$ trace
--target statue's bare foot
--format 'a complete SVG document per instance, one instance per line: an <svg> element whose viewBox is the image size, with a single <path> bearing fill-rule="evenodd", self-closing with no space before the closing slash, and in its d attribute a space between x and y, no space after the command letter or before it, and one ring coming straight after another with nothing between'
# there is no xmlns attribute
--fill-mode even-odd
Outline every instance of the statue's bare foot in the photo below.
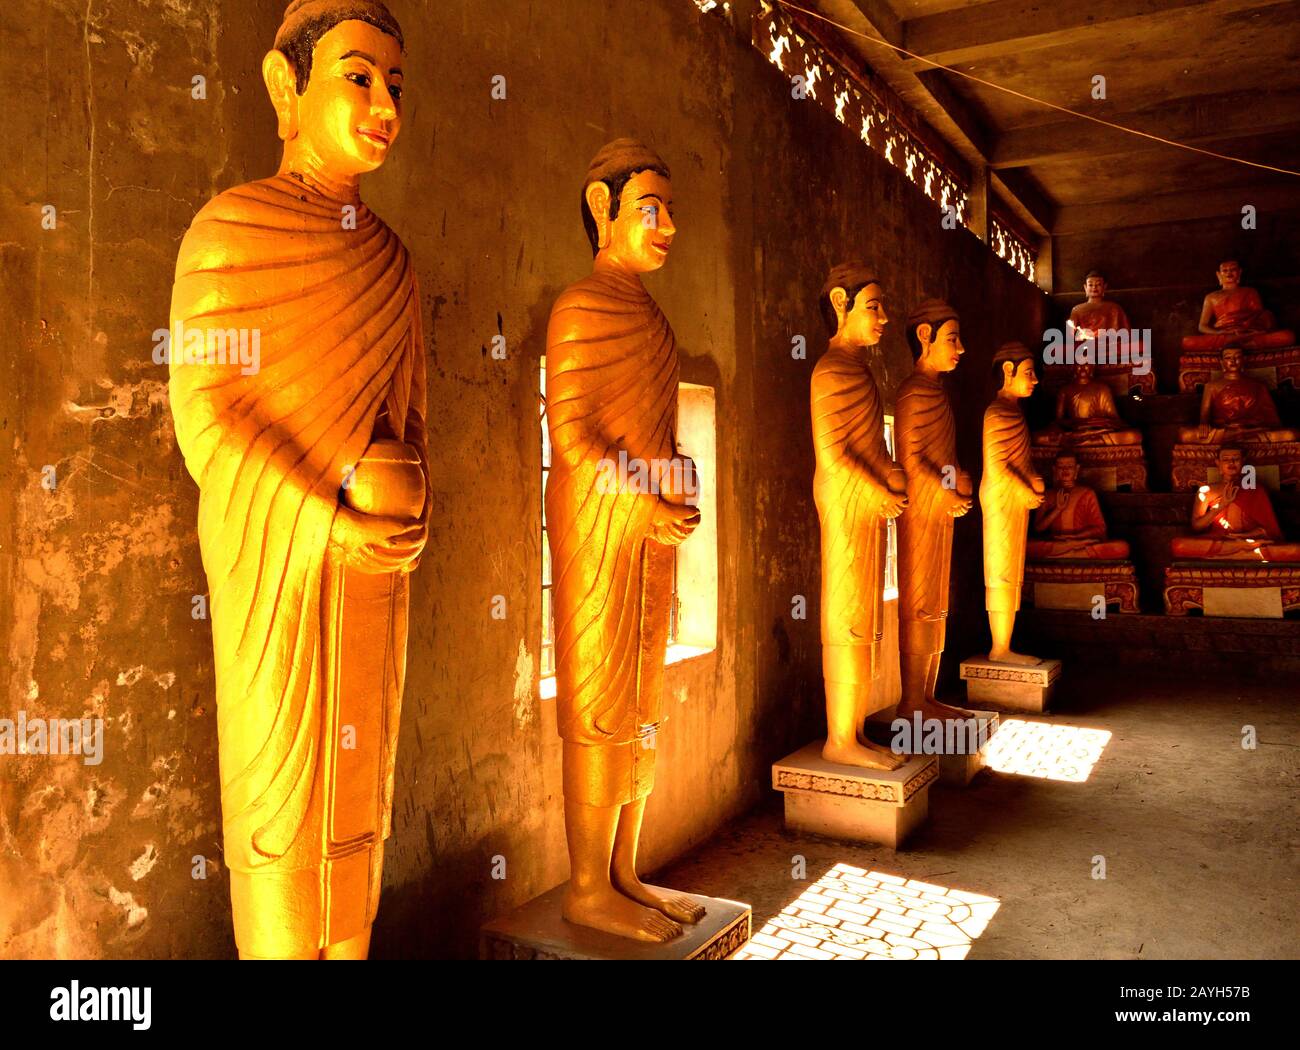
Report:
<svg viewBox="0 0 1300 1050"><path fill-rule="evenodd" d="M1009 649L1001 653L990 652L988 659L992 662L1026 666L1038 665L1043 661L1039 658L1014 652Z"/></svg>
<svg viewBox="0 0 1300 1050"><path fill-rule="evenodd" d="M634 873L629 876L621 875L616 871L612 873L612 883L617 890L639 904L658 910L671 919L681 923L697 923L704 917L706 909L690 896L668 889L643 883Z"/></svg>
<svg viewBox="0 0 1300 1050"><path fill-rule="evenodd" d="M899 704L895 718L904 718L909 721L913 720L914 715L919 711L923 722L933 719L944 721L954 719L965 719L974 717L974 713L968 710L942 703L931 698L926 698L916 704L905 700Z"/></svg>
<svg viewBox="0 0 1300 1050"><path fill-rule="evenodd" d="M654 943L669 941L683 933L681 926L656 909L642 906L610 886L582 895L575 893L571 887L566 893L562 908L563 917L570 922L620 936Z"/></svg>
<svg viewBox="0 0 1300 1050"><path fill-rule="evenodd" d="M861 743L855 741L844 745L834 745L828 740L822 751L822 758L829 762L866 768L885 770L894 770L904 765L907 760L906 756L900 756L885 748L871 742Z"/></svg>

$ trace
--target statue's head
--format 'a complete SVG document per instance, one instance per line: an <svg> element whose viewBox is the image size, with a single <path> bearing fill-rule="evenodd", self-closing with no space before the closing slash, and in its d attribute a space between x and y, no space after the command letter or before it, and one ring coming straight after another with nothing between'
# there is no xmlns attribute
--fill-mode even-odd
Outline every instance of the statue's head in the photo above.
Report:
<svg viewBox="0 0 1300 1050"><path fill-rule="evenodd" d="M1236 347L1226 347L1221 350L1220 357L1221 369L1226 378L1236 378L1242 373L1243 359L1243 353L1241 349Z"/></svg>
<svg viewBox="0 0 1300 1050"><path fill-rule="evenodd" d="M663 266L676 231L671 214L672 191L670 170L658 154L634 138L619 138L605 145L592 160L584 183L581 203L583 222L594 256L632 273L652 272Z"/></svg>
<svg viewBox="0 0 1300 1050"><path fill-rule="evenodd" d="M1074 372L1075 382L1081 385L1089 384L1093 379L1095 372L1095 366L1090 360L1076 360L1074 367Z"/></svg>
<svg viewBox="0 0 1300 1050"><path fill-rule="evenodd" d="M1242 449L1231 445L1224 445L1219 451L1216 462L1222 479L1229 482L1235 482L1242 472L1244 457Z"/></svg>
<svg viewBox="0 0 1300 1050"><path fill-rule="evenodd" d="M1056 457L1053 463L1053 478L1055 487L1068 491L1073 489L1078 481L1079 467L1076 455L1069 453L1062 453Z"/></svg>
<svg viewBox="0 0 1300 1050"><path fill-rule="evenodd" d="M927 299L909 315L906 324L906 336L915 361L924 362L939 372L949 372L955 369L965 349L961 341L959 320L955 310L944 301L936 299Z"/></svg>
<svg viewBox="0 0 1300 1050"><path fill-rule="evenodd" d="M1216 271L1216 275L1222 289L1227 290L1233 289L1239 286L1242 273L1241 263L1234 259L1226 259L1220 263Z"/></svg>
<svg viewBox="0 0 1300 1050"><path fill-rule="evenodd" d="M999 382L999 390L1017 398L1025 398L1031 395L1038 382L1034 366L1034 354L1023 344L1017 341L1003 343L995 354L992 362L995 381Z"/></svg>
<svg viewBox="0 0 1300 1050"><path fill-rule="evenodd" d="M380 167L401 127L403 36L398 22L380 0L294 0L288 6L273 49L263 58L263 78L277 115L279 136L298 154L312 159L322 172L339 179L352 178Z"/></svg>
<svg viewBox="0 0 1300 1050"><path fill-rule="evenodd" d="M852 346L872 346L879 342L888 319L883 305L884 293L873 267L858 261L840 264L832 269L819 295L819 306L829 335Z"/></svg>
<svg viewBox="0 0 1300 1050"><path fill-rule="evenodd" d="M1104 296L1107 289L1107 284L1104 277L1100 271L1092 270L1085 276L1084 287L1085 295L1089 301L1101 300Z"/></svg>

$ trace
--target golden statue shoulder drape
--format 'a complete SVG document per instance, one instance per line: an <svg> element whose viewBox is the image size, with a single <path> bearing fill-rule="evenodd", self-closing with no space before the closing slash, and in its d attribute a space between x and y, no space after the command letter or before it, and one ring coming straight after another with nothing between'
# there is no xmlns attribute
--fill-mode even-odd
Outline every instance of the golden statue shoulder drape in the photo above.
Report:
<svg viewBox="0 0 1300 1050"><path fill-rule="evenodd" d="M328 558L327 546L343 480L380 428L416 448L425 472L425 365L415 281L406 250L397 236L362 203L332 199L290 176L280 175L224 192L201 210L180 247L173 297L170 393L179 447L200 490L198 532L209 588L214 645L225 849L241 953L275 955L345 939L373 919L383 838L389 833L397 721L404 675L408 587L406 575L375 577L369 597L384 614L387 637L358 637L342 629L344 570ZM259 368L185 358L194 332L256 332ZM376 700L360 705L346 686L364 668L378 680ZM372 768L356 782L358 753L339 749L339 734L350 727ZM375 811L357 823L357 803ZM346 205L355 206L355 226L347 220Z"/></svg>
<svg viewBox="0 0 1300 1050"><path fill-rule="evenodd" d="M557 300L551 316L547 341L547 414L553 458L545 498L554 579L558 728L566 744L586 748L601 745L630 745L653 733L659 722L671 583L671 550L648 536L658 496L609 484L617 464L674 458L679 367L674 337L666 319L635 275L598 271L569 287ZM595 770L572 773L590 781L593 804L614 804L645 796L652 784L654 748L635 746L616 765L630 780L607 800L595 788L608 774ZM587 770L588 766L575 760L565 770Z"/></svg>

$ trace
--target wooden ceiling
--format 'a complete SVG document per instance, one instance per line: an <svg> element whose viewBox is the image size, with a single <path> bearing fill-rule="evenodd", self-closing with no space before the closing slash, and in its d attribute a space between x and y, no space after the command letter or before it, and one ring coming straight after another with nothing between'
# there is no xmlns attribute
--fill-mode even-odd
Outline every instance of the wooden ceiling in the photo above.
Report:
<svg viewBox="0 0 1300 1050"><path fill-rule="evenodd" d="M830 0L796 0L859 33L882 38L924 58L1027 95L1174 141L1300 171L1300 2L1296 0ZM977 170L989 169L992 190L1033 231L1057 235L1137 225L1239 214L1246 202L1263 209L1300 205L1300 177L1280 175L1182 150L1087 121L972 81L851 33L838 33L846 49L862 58ZM1105 76L1106 99L1093 99L1093 76Z"/></svg>

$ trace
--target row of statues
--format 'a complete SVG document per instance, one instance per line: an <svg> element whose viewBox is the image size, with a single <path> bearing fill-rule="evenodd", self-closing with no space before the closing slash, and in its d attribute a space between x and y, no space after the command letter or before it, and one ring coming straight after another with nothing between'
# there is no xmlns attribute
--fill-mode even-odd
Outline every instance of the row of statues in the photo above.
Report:
<svg viewBox="0 0 1300 1050"><path fill-rule="evenodd" d="M426 423L426 360L415 271L403 242L359 199L360 176L383 165L402 126L402 29L381 0L292 0L261 68L285 148L276 175L220 193L195 218L178 251L171 329L216 332L252 328L261 334L261 367L249 371L216 355L170 355L170 397L178 444L199 491L198 536L209 587L217 700L223 830L240 958L364 959L378 905L385 838L389 836L408 629L409 580L427 541L432 497ZM564 816L571 870L562 910L568 922L639 941L668 941L704 916L696 898L640 881L636 853L647 798L653 786L670 613L672 550L699 526L690 457L677 446L678 355L672 330L641 278L664 265L676 236L670 168L642 142L619 138L598 151L583 181L582 218L593 255L592 271L558 296L547 329L548 428L553 458L544 500L553 567L558 729L563 742ZM887 521L898 518L903 713L942 718L966 714L934 699L948 607L953 522L973 507L972 477L957 464L955 423L942 379L963 357L960 320L948 304L929 299L906 320L915 369L897 393L897 464L884 443L883 404L869 365L888 318L880 275L860 262L835 267L819 298L830 341L811 378L811 408L822 546L822 622L829 761L892 770L905 759L865 738L866 703L880 668ZM1082 370L1056 436L1059 488L1050 497L1033 465L1031 437L1020 405L1038 383L1032 351L1009 342L993 358L999 390L985 417L981 503L991 659L1017 665L1038 662L1010 649L1028 550L1031 511L1053 553L1110 557L1095 497L1075 487L1068 452L1084 441L1125 441L1110 400ZM1206 496L1214 511L1275 528L1237 487ZM655 465L651 481L608 485L607 463L636 460Z"/></svg>

